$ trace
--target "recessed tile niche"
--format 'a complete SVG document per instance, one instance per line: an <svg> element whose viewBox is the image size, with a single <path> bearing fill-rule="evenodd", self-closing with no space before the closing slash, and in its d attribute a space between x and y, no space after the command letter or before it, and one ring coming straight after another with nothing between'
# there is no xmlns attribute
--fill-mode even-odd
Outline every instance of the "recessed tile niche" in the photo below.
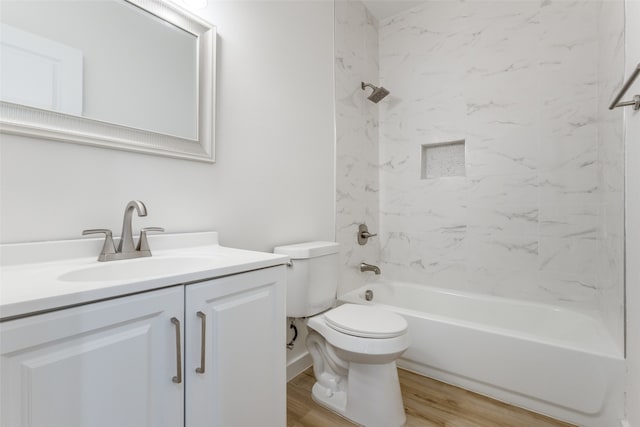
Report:
<svg viewBox="0 0 640 427"><path fill-rule="evenodd" d="M445 177L466 176L465 161L465 140L458 140L446 142L422 145L421 170L421 179L428 179Z"/></svg>

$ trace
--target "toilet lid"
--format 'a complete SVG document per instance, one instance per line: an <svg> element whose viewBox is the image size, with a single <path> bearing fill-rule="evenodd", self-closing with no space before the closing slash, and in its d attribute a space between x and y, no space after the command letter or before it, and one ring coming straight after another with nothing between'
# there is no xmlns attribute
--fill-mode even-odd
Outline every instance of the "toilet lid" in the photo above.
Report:
<svg viewBox="0 0 640 427"><path fill-rule="evenodd" d="M328 325L333 329L346 334L360 337L371 338L390 338L399 336L405 333L408 327L406 320L398 314L392 312L369 306L350 304L344 304L325 313L325 318Z"/></svg>

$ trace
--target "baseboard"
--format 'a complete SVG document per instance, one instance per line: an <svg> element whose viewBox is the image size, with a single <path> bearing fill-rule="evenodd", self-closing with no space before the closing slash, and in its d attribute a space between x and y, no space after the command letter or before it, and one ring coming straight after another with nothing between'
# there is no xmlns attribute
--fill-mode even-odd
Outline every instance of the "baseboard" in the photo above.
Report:
<svg viewBox="0 0 640 427"><path fill-rule="evenodd" d="M287 363L287 382L288 382L307 369L312 366L312 360L310 355L307 351Z"/></svg>

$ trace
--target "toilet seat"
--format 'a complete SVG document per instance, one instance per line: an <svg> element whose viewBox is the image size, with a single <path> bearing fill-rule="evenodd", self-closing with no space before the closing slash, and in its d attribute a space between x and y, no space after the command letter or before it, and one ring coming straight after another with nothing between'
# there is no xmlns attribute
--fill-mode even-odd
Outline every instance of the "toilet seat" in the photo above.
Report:
<svg viewBox="0 0 640 427"><path fill-rule="evenodd" d="M400 336L406 333L408 326L407 321L401 316L395 313L374 307L354 304L344 304L325 313L324 317L328 326L337 331L352 336L366 338L391 338Z"/></svg>

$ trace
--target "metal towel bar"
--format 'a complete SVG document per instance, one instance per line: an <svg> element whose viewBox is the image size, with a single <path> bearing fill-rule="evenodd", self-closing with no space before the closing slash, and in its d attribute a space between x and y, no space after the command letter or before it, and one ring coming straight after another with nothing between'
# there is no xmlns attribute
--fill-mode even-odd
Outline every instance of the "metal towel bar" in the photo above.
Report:
<svg viewBox="0 0 640 427"><path fill-rule="evenodd" d="M633 106L633 109L637 111L640 110L640 95L635 95L632 101L619 102L622 98L630 88L640 73L640 63L639 63L612 103L608 109L612 110L619 107Z"/></svg>

